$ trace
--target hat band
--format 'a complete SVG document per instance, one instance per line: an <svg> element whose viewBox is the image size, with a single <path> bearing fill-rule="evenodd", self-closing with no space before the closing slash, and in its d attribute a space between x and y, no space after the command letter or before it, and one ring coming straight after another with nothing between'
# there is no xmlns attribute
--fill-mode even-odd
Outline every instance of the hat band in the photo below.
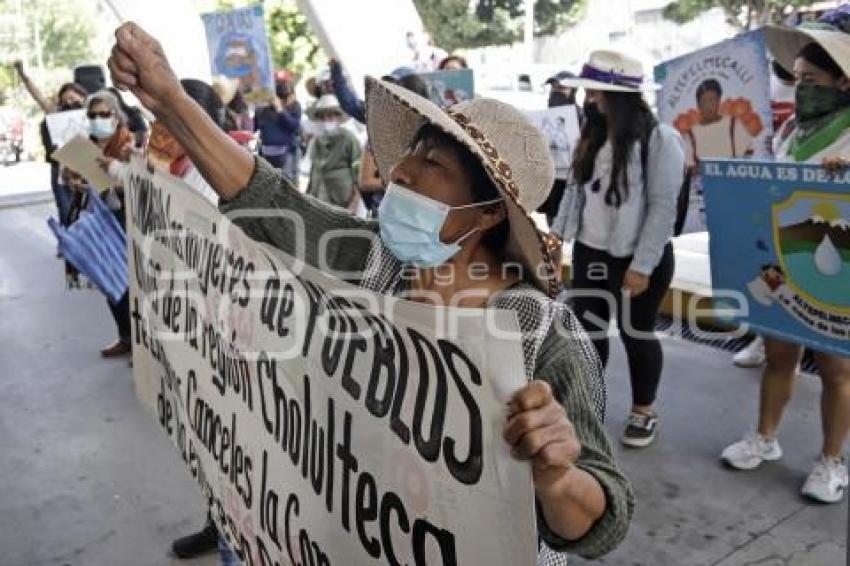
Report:
<svg viewBox="0 0 850 566"><path fill-rule="evenodd" d="M496 148L482 131L476 127L469 117L451 109L444 110L472 139L489 162L483 164L493 179L520 209L528 216L529 212L518 201L519 186L514 179L512 169L508 163L504 161ZM554 252L560 248L560 241L557 237L551 238L545 234L541 234L541 250L545 265L548 271L547 277L549 286L548 293L553 297L557 294L558 288L555 272Z"/></svg>
<svg viewBox="0 0 850 566"><path fill-rule="evenodd" d="M616 71L605 71L593 66L589 64L585 64L578 78L587 79L608 84L633 88L640 88L644 79L643 75L633 76L615 72Z"/></svg>

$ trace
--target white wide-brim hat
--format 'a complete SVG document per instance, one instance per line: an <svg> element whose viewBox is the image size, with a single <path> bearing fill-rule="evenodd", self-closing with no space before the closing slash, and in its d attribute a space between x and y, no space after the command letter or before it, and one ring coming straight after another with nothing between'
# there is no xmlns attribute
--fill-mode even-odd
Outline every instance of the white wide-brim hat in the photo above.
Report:
<svg viewBox="0 0 850 566"><path fill-rule="evenodd" d="M657 90L660 86L646 79L642 63L638 60L618 51L608 50L598 50L591 53L578 76L574 78L566 78L559 81L560 86L616 92L637 92Z"/></svg>
<svg viewBox="0 0 850 566"><path fill-rule="evenodd" d="M325 94L320 97L313 106L308 109L308 115L312 118L320 111L334 111L344 115L344 113L341 108L338 100L336 96L332 94Z"/></svg>
<svg viewBox="0 0 850 566"><path fill-rule="evenodd" d="M381 177L388 182L390 169L405 156L412 141L422 126L431 124L458 141L478 159L504 200L508 213L510 235L505 254L507 260L520 262L531 276L525 276L545 293L554 296L558 289L554 251L560 249L561 243L557 237L539 231L530 215L546 200L554 182L554 167L546 139L523 113L509 105L492 99L478 98L460 103L443 110L430 101L398 85L368 77L366 83L367 125L370 143Z"/></svg>
<svg viewBox="0 0 850 566"><path fill-rule="evenodd" d="M765 37L768 48L778 63L789 72L793 71L795 61L802 49L811 43L817 43L824 49L839 66L846 77L850 77L850 34L840 30L828 24L816 23L808 23L794 28L784 26L768 25L764 28Z"/></svg>

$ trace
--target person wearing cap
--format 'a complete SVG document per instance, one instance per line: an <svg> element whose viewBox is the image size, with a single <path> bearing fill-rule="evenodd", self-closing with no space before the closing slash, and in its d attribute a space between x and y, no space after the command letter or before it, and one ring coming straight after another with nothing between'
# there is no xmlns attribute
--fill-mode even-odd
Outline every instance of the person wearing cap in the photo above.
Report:
<svg viewBox="0 0 850 566"><path fill-rule="evenodd" d="M817 22L804 24L796 28L767 25L765 35L769 50L783 68L792 69L796 81L794 126L785 136L776 138L776 160L804 163L820 163L829 168L845 166L850 162L850 4L845 4L825 13ZM801 490L804 496L818 502L835 503L843 498L848 486L848 471L843 452L850 425L850 358L822 352L813 352L822 383L821 412L823 439L820 453ZM803 353L803 346L779 338L764 336L766 363L762 378L757 430L724 449L721 460L735 469L752 470L767 461L777 460L784 456L776 436L784 410L790 398Z"/></svg>
<svg viewBox="0 0 850 566"><path fill-rule="evenodd" d="M672 244L678 197L684 176L684 152L681 137L672 127L658 122L641 94L643 89L655 87L644 79L642 63L628 55L614 51L603 50L593 52L577 78L562 80L563 85L586 88L585 122L572 164L573 187L565 193L552 231L567 240L574 240L572 267L573 304L577 315L591 335L603 362L607 362L609 350L608 327L612 317L616 317L627 356L632 390L632 407L622 439L626 446L637 448L648 446L655 440L659 418L654 406L663 366L662 348L654 330L659 307L671 283L674 267Z"/></svg>
<svg viewBox="0 0 850 566"><path fill-rule="evenodd" d="M289 81L278 81L275 85L275 92L270 105L258 110L255 117L255 127L260 133L261 148L260 153L267 161L282 171L290 181L297 185L299 173L300 147L299 135L301 127L302 109L295 95L292 85Z"/></svg>
<svg viewBox="0 0 850 566"><path fill-rule="evenodd" d="M318 124L319 133L311 143L309 153L311 165L311 171L307 193L324 202L345 209L352 210L358 199L356 188L362 151L359 140L352 132L343 126L345 117L335 96L328 94L322 96L310 110L312 120Z"/></svg>
<svg viewBox="0 0 850 566"><path fill-rule="evenodd" d="M562 71L547 79L546 83L549 87L548 108L567 106L572 106L576 109L579 126L583 125L584 117L582 109L576 105L576 89L572 87L563 85L562 81L575 78L574 74L568 71ZM556 159L555 180L551 191L545 202L538 208L538 212L545 214L548 222L551 227L558 210L569 176L569 165L572 155L563 155Z"/></svg>
<svg viewBox="0 0 850 566"><path fill-rule="evenodd" d="M540 540L538 565L565 565L568 552L595 558L613 549L626 535L634 503L631 487L614 460L600 421L604 407L604 386L598 356L570 310L552 298L558 289L552 253L561 243L537 230L530 213L541 203L552 184L554 171L544 138L520 111L495 100L475 99L444 110L400 86L372 79L367 81L367 122L376 162L389 187L377 222L355 218L295 190L278 171L232 144L180 90L157 42L132 23L119 27L109 64L115 84L129 89L172 130L221 197L223 212L260 208L285 210L303 217L304 261L345 278L367 290L434 304L453 304L460 308L501 308L514 312L520 325L528 384L512 397L503 433L515 456L532 464ZM235 221L249 236L296 254L296 235L292 222L244 216ZM323 234L348 229L359 235L323 241ZM437 276L437 269L452 268L455 277Z"/></svg>

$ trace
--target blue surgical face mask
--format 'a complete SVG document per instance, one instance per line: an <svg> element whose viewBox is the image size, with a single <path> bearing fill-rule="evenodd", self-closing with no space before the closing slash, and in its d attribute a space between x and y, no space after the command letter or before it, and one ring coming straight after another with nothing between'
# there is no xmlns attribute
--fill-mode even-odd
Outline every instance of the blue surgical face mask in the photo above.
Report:
<svg viewBox="0 0 850 566"><path fill-rule="evenodd" d="M116 128L113 118L95 118L89 120L89 130L91 135L97 139L104 139L112 137L114 135Z"/></svg>
<svg viewBox="0 0 850 566"><path fill-rule="evenodd" d="M482 206L501 201L500 199L454 207L427 197L390 182L379 207L378 222L382 241L396 258L403 262L424 268L435 267L444 263L456 254L461 248L460 243L479 229L475 227L452 243L443 243L440 239L440 233L448 213L453 210Z"/></svg>

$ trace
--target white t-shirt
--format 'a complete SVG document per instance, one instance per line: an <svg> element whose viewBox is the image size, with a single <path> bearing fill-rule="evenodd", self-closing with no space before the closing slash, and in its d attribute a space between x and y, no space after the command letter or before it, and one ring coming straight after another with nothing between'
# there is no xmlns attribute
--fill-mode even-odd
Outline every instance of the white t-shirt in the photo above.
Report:
<svg viewBox="0 0 850 566"><path fill-rule="evenodd" d="M696 164L698 159L743 157L753 150L753 138L746 129L741 120L735 120L733 126L732 117L726 115L716 122L704 125L700 124L693 126L689 133L684 136L687 154L687 165L691 166Z"/></svg>
<svg viewBox="0 0 850 566"><path fill-rule="evenodd" d="M577 240L589 247L599 250L608 250L615 210L605 202L605 195L610 184L610 179L613 157L613 150L610 141L606 142L598 152L595 162L593 179L584 185L586 200L582 217L581 228L577 236Z"/></svg>

